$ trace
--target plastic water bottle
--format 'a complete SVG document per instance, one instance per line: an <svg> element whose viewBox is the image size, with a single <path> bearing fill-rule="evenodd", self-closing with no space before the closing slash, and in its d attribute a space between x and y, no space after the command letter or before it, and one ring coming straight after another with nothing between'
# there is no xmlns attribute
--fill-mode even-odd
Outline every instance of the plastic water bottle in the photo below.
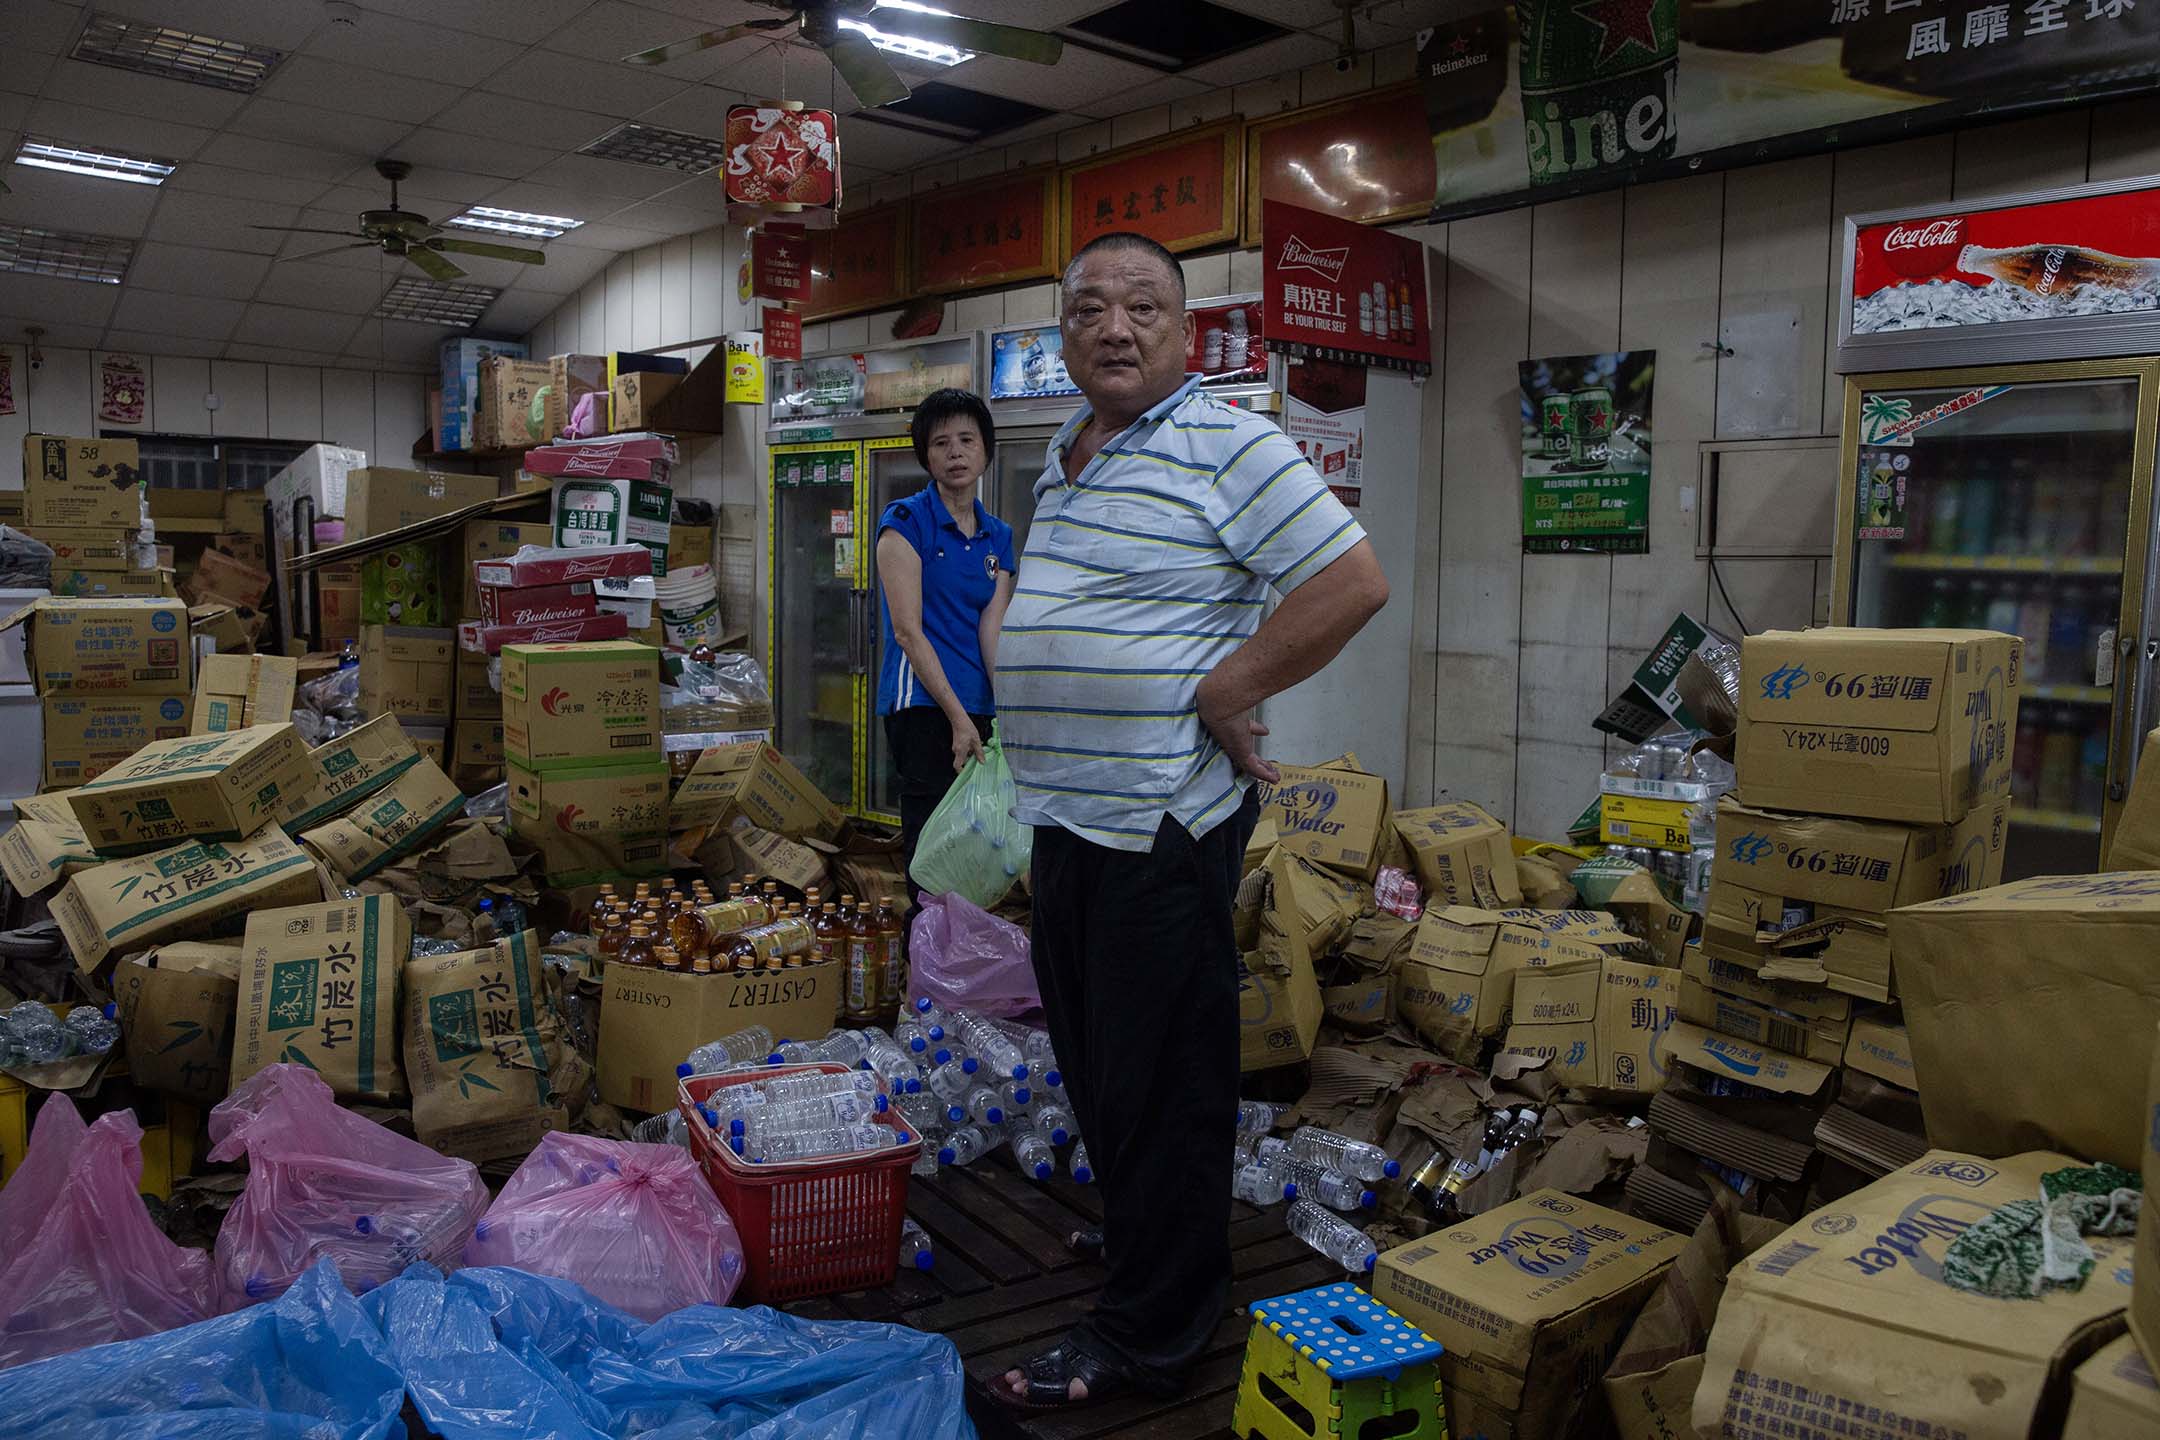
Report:
<svg viewBox="0 0 2160 1440"><path fill-rule="evenodd" d="M1287 1198L1290 1187L1285 1166L1278 1162L1254 1160L1242 1165L1233 1177L1233 1196L1256 1206L1267 1207L1281 1203Z"/></svg>
<svg viewBox="0 0 2160 1440"><path fill-rule="evenodd" d="M1350 1274L1369 1273L1375 1268L1377 1245L1358 1228L1310 1200L1301 1198L1293 1202L1286 1213L1286 1222L1290 1231L1311 1248L1339 1264Z"/></svg>
<svg viewBox="0 0 2160 1440"><path fill-rule="evenodd" d="M888 1086L897 1092L912 1093L922 1090L922 1066L918 1058L900 1046L892 1037L873 1027L861 1031L865 1046L864 1065L884 1078Z"/></svg>
<svg viewBox="0 0 2160 1440"><path fill-rule="evenodd" d="M1059 1068L1050 1037L1045 1030L1030 1030L1023 1044L1024 1055L1033 1070L1051 1070Z"/></svg>
<svg viewBox="0 0 2160 1440"><path fill-rule="evenodd" d="M852 1091L865 1096L879 1093L879 1079L874 1073L860 1071L841 1073L803 1073L778 1077L762 1084L769 1101L779 1102Z"/></svg>
<svg viewBox="0 0 2160 1440"><path fill-rule="evenodd" d="M46 1005L26 999L10 1009L4 1022L0 1022L8 1034L18 1063L36 1064L64 1058L70 1051L73 1037Z"/></svg>
<svg viewBox="0 0 2160 1440"><path fill-rule="evenodd" d="M1006 1118L1006 1113L997 1090L987 1085L977 1085L972 1087L963 1101L950 1107L949 1116L956 1124L970 1120L991 1127L1002 1125Z"/></svg>
<svg viewBox="0 0 2160 1440"><path fill-rule="evenodd" d="M1033 1110L1033 1121L1037 1130L1055 1146L1063 1146L1077 1135L1077 1124L1068 1108L1058 1103L1045 1103Z"/></svg>
<svg viewBox="0 0 2160 1440"><path fill-rule="evenodd" d="M978 1125L969 1125L954 1129L940 1148L938 1158L941 1165L966 1166L996 1147L1000 1137Z"/></svg>
<svg viewBox="0 0 2160 1440"><path fill-rule="evenodd" d="M1081 1140L1075 1144L1068 1161L1071 1177L1076 1183L1084 1185L1093 1183L1094 1173L1089 1162L1085 1141Z"/></svg>
<svg viewBox="0 0 2160 1440"><path fill-rule="evenodd" d="M1377 1202L1375 1192L1363 1186L1352 1177L1302 1161L1292 1160L1287 1167L1287 1198L1305 1197L1315 1199L1334 1210L1346 1212L1373 1208Z"/></svg>
<svg viewBox="0 0 2160 1440"><path fill-rule="evenodd" d="M952 1061L932 1067L924 1081L926 1087L949 1105L964 1105L968 1094L974 1087L972 1073L963 1062Z"/></svg>
<svg viewBox="0 0 2160 1440"><path fill-rule="evenodd" d="M899 1096L893 1103L895 1109L910 1128L923 1134L926 1141L941 1140L950 1127L946 1107L935 1096L927 1094Z"/></svg>
<svg viewBox="0 0 2160 1440"><path fill-rule="evenodd" d="M930 1238L912 1218L904 1218L899 1251L899 1264L902 1269L911 1268L923 1271L929 1271L934 1266L934 1250Z"/></svg>
<svg viewBox="0 0 2160 1440"><path fill-rule="evenodd" d="M926 1027L913 1018L904 1018L897 1021L893 1028L893 1037L899 1045L919 1060L928 1056L934 1042L944 1039L942 1027Z"/></svg>
<svg viewBox="0 0 2160 1440"><path fill-rule="evenodd" d="M1055 1155L1049 1143L1022 1117L1015 1116L1003 1122L1002 1133L1021 1171L1038 1180L1048 1180L1055 1174Z"/></svg>
<svg viewBox="0 0 2160 1440"><path fill-rule="evenodd" d="M699 1046L690 1053L688 1060L693 1073L713 1073L739 1062L755 1060L761 1061L773 1050L774 1038L770 1030L762 1025L755 1025Z"/></svg>
<svg viewBox="0 0 2160 1440"><path fill-rule="evenodd" d="M852 1068L864 1067L870 1050L869 1044L863 1035L851 1030L835 1028L809 1050L815 1060L844 1064Z"/></svg>
<svg viewBox="0 0 2160 1440"><path fill-rule="evenodd" d="M998 1087L1000 1101L1008 1113L1025 1113L1034 1102L1034 1093L1029 1083L1009 1080Z"/></svg>
<svg viewBox="0 0 2160 1440"><path fill-rule="evenodd" d="M1304 1126L1293 1132L1289 1143L1294 1158L1371 1182L1396 1178L1400 1173L1400 1164L1388 1156L1380 1147L1313 1126Z"/></svg>
<svg viewBox="0 0 2160 1440"><path fill-rule="evenodd" d="M632 1140L639 1143L656 1144L672 1144L686 1149L689 1143L686 1124L679 1109L649 1117L632 1128Z"/></svg>
<svg viewBox="0 0 2160 1440"><path fill-rule="evenodd" d="M986 1019L966 1012L954 1012L946 1029L971 1053L998 1074L1017 1080L1027 1080L1029 1069L1018 1047Z"/></svg>
<svg viewBox="0 0 2160 1440"><path fill-rule="evenodd" d="M949 1014L936 1005L928 996L916 998L911 1008L918 1022L928 1028L937 1028L948 1038L952 1033L952 1022Z"/></svg>
<svg viewBox="0 0 2160 1440"><path fill-rule="evenodd" d="M772 1163L831 1155L869 1152L900 1145L906 1133L873 1121L798 1131L784 1131L773 1135L738 1139L743 1154L754 1163Z"/></svg>
<svg viewBox="0 0 2160 1440"><path fill-rule="evenodd" d="M1237 1129L1241 1134L1265 1135L1271 1132L1284 1107L1279 1107L1264 1101L1240 1101L1237 1108Z"/></svg>
<svg viewBox="0 0 2160 1440"><path fill-rule="evenodd" d="M120 1029L115 1020L116 1006L108 1003L101 1007L87 1005L79 1006L67 1016L63 1027L70 1032L76 1053L87 1055L107 1053L120 1038Z"/></svg>
<svg viewBox="0 0 2160 1440"><path fill-rule="evenodd" d="M768 1064L777 1065L785 1064L790 1065L812 1063L824 1058L816 1046L808 1042L782 1041L775 1045L767 1057Z"/></svg>
<svg viewBox="0 0 2160 1440"><path fill-rule="evenodd" d="M514 898L505 897L495 902L495 913L498 933L504 936L514 936L531 928L531 921L521 903Z"/></svg>
<svg viewBox="0 0 2160 1440"><path fill-rule="evenodd" d="M733 1120L730 1127L733 1132L752 1137L773 1135L785 1132L828 1128L836 1124L848 1125L868 1120L890 1107L884 1095L864 1096L853 1091L835 1094L755 1107Z"/></svg>

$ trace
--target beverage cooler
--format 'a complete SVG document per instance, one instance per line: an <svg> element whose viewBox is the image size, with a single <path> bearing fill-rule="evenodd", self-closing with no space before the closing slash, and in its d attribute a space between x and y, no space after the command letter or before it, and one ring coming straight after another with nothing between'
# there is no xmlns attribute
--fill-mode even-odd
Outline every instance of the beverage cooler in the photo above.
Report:
<svg viewBox="0 0 2160 1440"><path fill-rule="evenodd" d="M2026 657L2012 753L2012 801L2004 878L2097 870L2137 760L2141 735L2156 723L2153 483L2160 372L2160 258L2160 215L2160 193L2141 184L2080 187L1956 208L1863 215L1847 220L1837 368L1845 377L1832 610L1834 623L1876 627L1980 628L2022 635Z"/></svg>

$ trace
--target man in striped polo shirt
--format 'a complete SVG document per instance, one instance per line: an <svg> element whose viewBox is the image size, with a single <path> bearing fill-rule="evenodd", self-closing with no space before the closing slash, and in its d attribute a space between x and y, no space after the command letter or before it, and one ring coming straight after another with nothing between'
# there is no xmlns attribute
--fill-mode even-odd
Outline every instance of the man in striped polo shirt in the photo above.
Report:
<svg viewBox="0 0 2160 1440"><path fill-rule="evenodd" d="M1002 634L996 684L1004 747L1018 787L1018 817L1034 826L1032 955L1052 1038L1105 1201L1101 1251L1109 1272L1094 1311L1060 1344L1005 1377L1012 1401L1040 1407L1100 1400L1131 1386L1174 1392L1226 1313L1230 1269L1228 1229L1239 1050L1234 895L1258 807L1249 782L1279 778L1258 752L1253 706L1321 669L1387 600L1388 586L1364 533L1273 422L1214 400L1183 370L1191 329L1180 265L1166 249L1139 235L1109 234L1081 249L1064 275L1061 326L1066 366L1087 402L1054 440Z"/></svg>

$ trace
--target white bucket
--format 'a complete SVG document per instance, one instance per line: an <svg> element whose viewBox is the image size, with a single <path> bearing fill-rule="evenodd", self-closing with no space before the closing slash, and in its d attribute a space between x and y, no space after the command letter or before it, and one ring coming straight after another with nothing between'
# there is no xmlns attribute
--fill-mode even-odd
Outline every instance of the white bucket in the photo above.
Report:
<svg viewBox="0 0 2160 1440"><path fill-rule="evenodd" d="M724 634L717 592L717 576L712 566L704 565L677 570L655 580L655 603L661 619L665 646L670 650L686 652L703 643L717 646Z"/></svg>

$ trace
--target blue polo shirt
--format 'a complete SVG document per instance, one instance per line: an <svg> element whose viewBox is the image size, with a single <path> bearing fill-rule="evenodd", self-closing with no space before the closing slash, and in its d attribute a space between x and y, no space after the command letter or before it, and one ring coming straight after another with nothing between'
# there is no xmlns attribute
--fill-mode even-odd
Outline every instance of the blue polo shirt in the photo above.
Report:
<svg viewBox="0 0 2160 1440"><path fill-rule="evenodd" d="M922 628L939 659L953 692L968 714L994 714L991 686L981 653L979 627L983 611L993 597L999 576L1015 569L1011 527L988 513L978 499L974 504L975 537L964 536L932 483L919 493L891 503L879 518L877 539L890 528L908 542L921 560ZM894 638L890 606L881 588L882 659L877 708L880 716L913 706L937 706Z"/></svg>

